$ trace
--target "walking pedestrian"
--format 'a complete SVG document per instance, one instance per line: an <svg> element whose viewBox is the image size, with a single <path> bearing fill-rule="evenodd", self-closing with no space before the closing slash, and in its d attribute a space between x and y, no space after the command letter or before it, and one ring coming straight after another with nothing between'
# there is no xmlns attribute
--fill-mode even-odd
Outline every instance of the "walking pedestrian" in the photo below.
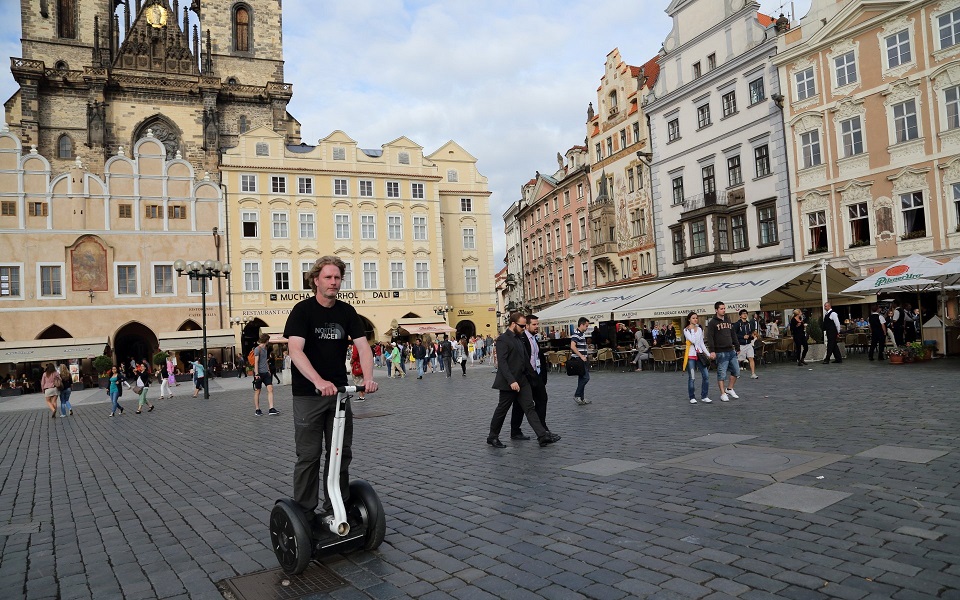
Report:
<svg viewBox="0 0 960 600"><path fill-rule="evenodd" d="M552 433L543 426L537 414L532 396L530 377L539 377L532 369L531 360L525 349L520 338L524 333L526 319L522 313L514 312L509 316L509 329L498 337L496 344L499 359L497 372L492 388L499 390L499 401L492 418L486 442L495 448L503 448L507 447L498 439L507 413L515 401L519 402L527 419L537 436L540 447L559 441L560 437ZM466 337L461 344L466 351Z"/></svg>
<svg viewBox="0 0 960 600"><path fill-rule="evenodd" d="M61 417L66 417L68 414L72 416L73 412L70 402L70 398L72 391L72 376L66 364L61 364L58 371L60 382L60 391L59 396Z"/></svg>
<svg viewBox="0 0 960 600"><path fill-rule="evenodd" d="M444 334L444 338L440 345L440 350L438 359L441 371L445 371L447 378L451 377L452 367L452 360L454 352L453 344L450 342L448 334Z"/></svg>
<svg viewBox="0 0 960 600"><path fill-rule="evenodd" d="M687 314L686 325L683 331L686 348L683 367L689 376L687 382L689 403L694 405L698 402L695 392L695 372L699 370L701 378L701 385L700 402L709 403L713 401L708 397L709 383L709 364L708 351L704 341L703 331L699 324L699 315L694 311Z"/></svg>
<svg viewBox="0 0 960 600"><path fill-rule="evenodd" d="M572 354L577 356L583 361L584 369L584 373L578 376L578 383L574 395L575 402L580 405L586 405L593 402L585 398L585 386L590 380L587 344L585 333L589 325L589 320L585 317L580 317L578 321L577 327L571 335L571 341L570 345Z"/></svg>
<svg viewBox="0 0 960 600"><path fill-rule="evenodd" d="M109 380L109 384L108 393L111 400L112 406L110 417L114 417L118 410L122 416L124 411L123 407L119 404L119 398L122 393L122 386L128 385L118 369L115 365L111 370L111 376Z"/></svg>
<svg viewBox="0 0 960 600"><path fill-rule="evenodd" d="M462 376L465 377L467 368L467 358L469 351L468 340L466 336L462 336L459 344L457 348L458 355L457 356L457 360L460 364L462 371Z"/></svg>
<svg viewBox="0 0 960 600"><path fill-rule="evenodd" d="M800 309L794 309L793 316L790 322L790 332L794 340L795 356L798 366L806 366L805 357L809 348L805 322L803 314Z"/></svg>
<svg viewBox="0 0 960 600"><path fill-rule="evenodd" d="M270 335L265 333L258 338L258 345L253 349L254 361L254 398L255 416L262 416L263 412L260 408L260 397L263 385L267 387L268 415L273 416L279 415L279 411L274 408L274 400L273 377L271 373L272 358L269 346Z"/></svg>
<svg viewBox="0 0 960 600"><path fill-rule="evenodd" d="M194 379L195 391L192 397L197 398L200 391L204 389L205 371L203 364L199 359L195 359L190 363L192 366L192 372Z"/></svg>
<svg viewBox="0 0 960 600"><path fill-rule="evenodd" d="M878 356L879 360L885 360L885 343L887 336L887 331L886 320L880 311L878 305L873 305L869 320L869 324L871 331L871 341L868 353L868 360L874 361L874 350L878 350Z"/></svg>
<svg viewBox="0 0 960 600"><path fill-rule="evenodd" d="M725 303L718 301L715 305L715 316L708 324L705 339L705 344L710 351L710 358L717 361L717 375L721 402L727 402L732 398L738 400L739 396L734 389L739 373L739 364L737 356L739 349L739 342L736 337L731 323L727 320L725 312ZM727 380L729 370L729 384Z"/></svg>
<svg viewBox="0 0 960 600"><path fill-rule="evenodd" d="M838 342L838 337L840 329L840 323L838 315L832 308L831 304L828 302L824 304L823 329L827 338L827 345L825 357L822 364L830 364L830 359L832 355L834 359L833 363L842 363L842 356L839 349Z"/></svg>
<svg viewBox="0 0 960 600"><path fill-rule="evenodd" d="M134 414L142 414L142 410L145 405L149 407L147 412L154 410L154 406L147 399L150 375L142 365L136 370L135 383L133 390L138 396L138 407Z"/></svg>
<svg viewBox="0 0 960 600"><path fill-rule="evenodd" d="M531 387L531 391L536 413L545 429L549 429L546 423L546 412L548 397L546 386L548 375L547 362L544 349L538 342L539 325L538 318L534 313L526 316L526 326L522 336L520 337L532 368L536 376L528 372L528 377ZM511 413L511 440L526 440L530 439L521 430L524 414L523 409L519 402L515 400Z"/></svg>
<svg viewBox="0 0 960 600"><path fill-rule="evenodd" d="M394 372L393 377L400 378L405 378L405 372L402 368L402 353L400 348L396 342L394 342L389 359Z"/></svg>
<svg viewBox="0 0 960 600"><path fill-rule="evenodd" d="M739 312L739 320L733 326L740 348L738 355L738 362L748 362L751 374L751 379L756 379L760 377L755 374L755 350L753 342L756 329L754 322L748 321L748 311L742 308Z"/></svg>
<svg viewBox="0 0 960 600"><path fill-rule="evenodd" d="M413 358L417 366L418 372L417 380L421 380L425 371L425 367L426 349L423 345L422 341L419 337L415 342L412 351Z"/></svg>
<svg viewBox="0 0 960 600"><path fill-rule="evenodd" d="M168 363L164 362L163 364L158 365L157 377L160 384L160 394L159 399L161 400L165 398L172 398L172 393L169 382L170 376L168 369Z"/></svg>
<svg viewBox="0 0 960 600"><path fill-rule="evenodd" d="M48 363L41 378L40 388L43 392L45 401L51 412L51 418L56 418L57 408L57 402L60 392L58 387L60 378L56 370L52 364Z"/></svg>

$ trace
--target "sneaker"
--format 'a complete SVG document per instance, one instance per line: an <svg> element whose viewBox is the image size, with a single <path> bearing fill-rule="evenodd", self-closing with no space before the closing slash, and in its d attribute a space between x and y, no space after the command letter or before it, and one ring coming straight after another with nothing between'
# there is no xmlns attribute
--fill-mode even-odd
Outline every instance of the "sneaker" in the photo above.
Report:
<svg viewBox="0 0 960 600"><path fill-rule="evenodd" d="M711 403L712 401L709 397L705 397L703 398L702 398L701 402L706 403Z"/></svg>
<svg viewBox="0 0 960 600"><path fill-rule="evenodd" d="M72 416L73 416L73 411L71 408L69 411L69 415Z"/></svg>
<svg viewBox="0 0 960 600"><path fill-rule="evenodd" d="M255 416L262 416L263 414L262 410L258 409L255 412Z"/></svg>
<svg viewBox="0 0 960 600"><path fill-rule="evenodd" d="M698 401L694 398L690 398L689 403L692 404L696 404Z"/></svg>
<svg viewBox="0 0 960 600"><path fill-rule="evenodd" d="M359 396L358 397L352 398L352 402L357 403L365 402L365 397Z"/></svg>
<svg viewBox="0 0 960 600"><path fill-rule="evenodd" d="M751 374L750 378L753 379L759 379L759 376L755 374Z"/></svg>
<svg viewBox="0 0 960 600"><path fill-rule="evenodd" d="M729 396L726 394L721 394L720 399L723 402L728 402L729 400Z"/></svg>
<svg viewBox="0 0 960 600"><path fill-rule="evenodd" d="M61 418L65 418L68 416L65 414L60 414L59 417Z"/></svg>
<svg viewBox="0 0 960 600"><path fill-rule="evenodd" d="M575 397L575 402L579 405L584 405L585 403L583 399L579 397Z"/></svg>
<svg viewBox="0 0 960 600"><path fill-rule="evenodd" d="M735 389L730 389L728 390L727 391L727 395L731 398L735 399L739 399L739 395L733 390Z"/></svg>
<svg viewBox="0 0 960 600"><path fill-rule="evenodd" d="M268 412L268 415L271 416L279 415L281 413L274 408L270 408Z"/></svg>
<svg viewBox="0 0 960 600"><path fill-rule="evenodd" d="M583 400L583 404L592 404L592 400L589 400L584 398Z"/></svg>

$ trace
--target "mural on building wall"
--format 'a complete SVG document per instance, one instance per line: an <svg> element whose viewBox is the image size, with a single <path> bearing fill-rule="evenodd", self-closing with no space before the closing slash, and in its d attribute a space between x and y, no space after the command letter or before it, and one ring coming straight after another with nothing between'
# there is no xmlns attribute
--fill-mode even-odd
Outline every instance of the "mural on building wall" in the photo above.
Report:
<svg viewBox="0 0 960 600"><path fill-rule="evenodd" d="M70 251L71 260L72 291L108 291L107 270L107 250L95 237L87 236L80 239Z"/></svg>

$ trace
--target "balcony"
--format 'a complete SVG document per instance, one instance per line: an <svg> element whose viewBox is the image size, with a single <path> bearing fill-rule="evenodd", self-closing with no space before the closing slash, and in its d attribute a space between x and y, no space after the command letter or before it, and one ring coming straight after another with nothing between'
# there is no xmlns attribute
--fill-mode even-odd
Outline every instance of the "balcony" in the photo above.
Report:
<svg viewBox="0 0 960 600"><path fill-rule="evenodd" d="M727 195L719 194L715 191L686 197L682 203L682 212L688 212L706 207L719 206L725 206L729 203Z"/></svg>

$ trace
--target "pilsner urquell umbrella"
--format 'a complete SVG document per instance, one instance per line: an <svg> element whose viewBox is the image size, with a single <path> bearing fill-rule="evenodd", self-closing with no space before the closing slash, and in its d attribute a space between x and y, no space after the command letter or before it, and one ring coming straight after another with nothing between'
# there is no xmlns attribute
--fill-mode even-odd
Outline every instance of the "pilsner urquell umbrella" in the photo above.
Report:
<svg viewBox="0 0 960 600"><path fill-rule="evenodd" d="M960 255L947 262L942 264L937 268L932 270L928 276L939 281L941 288L941 324L944 342L946 342L946 289L955 290L960 286ZM946 347L942 351L946 354Z"/></svg>

